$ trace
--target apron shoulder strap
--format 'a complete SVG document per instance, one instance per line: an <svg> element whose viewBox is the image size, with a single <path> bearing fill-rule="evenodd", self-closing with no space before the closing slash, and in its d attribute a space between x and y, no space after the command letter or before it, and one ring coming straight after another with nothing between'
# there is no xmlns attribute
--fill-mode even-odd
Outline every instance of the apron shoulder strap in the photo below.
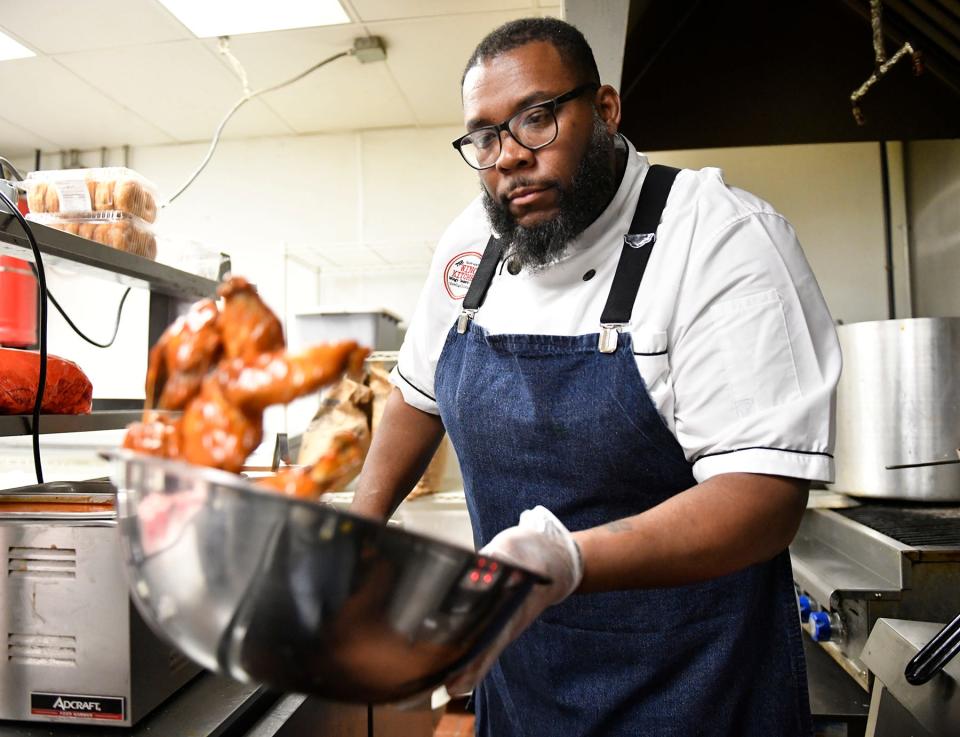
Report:
<svg viewBox="0 0 960 737"><path fill-rule="evenodd" d="M601 316L600 351L608 354L616 349L617 337L620 327L630 322L634 303L655 243L657 231L665 205L673 184L680 170L662 165L651 165L642 185L629 233L624 236L624 244L608 297Z"/></svg>
<svg viewBox="0 0 960 737"><path fill-rule="evenodd" d="M483 303L504 249L504 241L491 235L484 250L480 263L464 298L462 311L457 323L458 333L464 333L470 320Z"/></svg>

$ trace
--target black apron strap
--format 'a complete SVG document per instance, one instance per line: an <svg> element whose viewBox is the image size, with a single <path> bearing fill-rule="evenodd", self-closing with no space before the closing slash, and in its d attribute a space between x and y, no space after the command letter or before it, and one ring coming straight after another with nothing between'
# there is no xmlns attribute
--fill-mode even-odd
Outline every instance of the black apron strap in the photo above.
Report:
<svg viewBox="0 0 960 737"><path fill-rule="evenodd" d="M616 351L619 328L630 322L634 303L655 243L661 216L674 181L680 170L662 165L651 165L642 185L629 233L624 236L624 244L607 300L601 316L601 328L599 346L600 352L609 353Z"/></svg>
<svg viewBox="0 0 960 737"><path fill-rule="evenodd" d="M483 303L504 249L504 241L491 235L484 250L480 263L463 300L463 308L457 323L458 333L464 333L470 320Z"/></svg>

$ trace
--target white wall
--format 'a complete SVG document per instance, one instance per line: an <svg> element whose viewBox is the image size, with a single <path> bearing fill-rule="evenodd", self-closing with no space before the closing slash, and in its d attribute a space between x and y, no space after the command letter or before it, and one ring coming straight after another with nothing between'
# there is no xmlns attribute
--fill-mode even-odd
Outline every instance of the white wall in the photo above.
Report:
<svg viewBox="0 0 960 737"><path fill-rule="evenodd" d="M629 12L629 0L565 0L564 5L564 19L574 25L582 32L593 50L600 75L601 82L620 89L624 50Z"/></svg>
<svg viewBox="0 0 960 737"><path fill-rule="evenodd" d="M677 152L655 152L650 155L653 162L688 167L718 166L723 169L727 183L752 192L766 200L787 217L796 230L834 318L847 323L866 320L886 319L887 314L884 260L883 214L879 151L877 143L806 145L712 149Z"/></svg>
<svg viewBox="0 0 960 737"><path fill-rule="evenodd" d="M960 316L960 140L916 141L906 145L908 200L911 217L911 230L912 280L915 314L919 317Z"/></svg>

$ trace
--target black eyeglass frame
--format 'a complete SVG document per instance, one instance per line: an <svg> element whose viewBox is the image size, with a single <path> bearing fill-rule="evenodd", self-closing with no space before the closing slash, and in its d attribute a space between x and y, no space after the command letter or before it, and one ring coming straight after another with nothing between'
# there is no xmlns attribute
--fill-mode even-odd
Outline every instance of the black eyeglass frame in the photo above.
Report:
<svg viewBox="0 0 960 737"><path fill-rule="evenodd" d="M589 82L578 86L573 89L554 98L526 106L499 124L479 127L453 141L452 145L471 168L480 171L495 167L502 150L501 132L506 131L521 146L532 152L553 144L559 135L559 122L556 117L558 106L575 99L587 91L599 89L600 85L594 82ZM517 118L530 110L539 107L549 107L555 122L555 134L551 140L536 146L529 146L520 141L510 128L510 124ZM462 148L467 138L480 131L489 130L496 134L500 147L500 151L489 166L476 166L470 162L464 154Z"/></svg>

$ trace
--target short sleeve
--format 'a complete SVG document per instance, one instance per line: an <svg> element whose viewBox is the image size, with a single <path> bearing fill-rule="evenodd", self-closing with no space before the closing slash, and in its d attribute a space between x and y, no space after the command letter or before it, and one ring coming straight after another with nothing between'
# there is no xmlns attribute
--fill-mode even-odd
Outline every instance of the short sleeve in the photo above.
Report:
<svg viewBox="0 0 960 737"><path fill-rule="evenodd" d="M824 481L833 480L834 394L841 366L839 345L831 316L791 225L774 211L754 211L734 217L702 245L691 247L678 303L672 340L671 365L674 389L676 434L699 481L728 472L752 472Z"/></svg>
<svg viewBox="0 0 960 737"><path fill-rule="evenodd" d="M490 234L479 197L451 224L438 243L427 278L423 286L399 353L397 364L390 376L391 381L401 392L407 404L431 414L439 414L434 387L434 378L436 367L448 333L461 309L462 301Z"/></svg>

